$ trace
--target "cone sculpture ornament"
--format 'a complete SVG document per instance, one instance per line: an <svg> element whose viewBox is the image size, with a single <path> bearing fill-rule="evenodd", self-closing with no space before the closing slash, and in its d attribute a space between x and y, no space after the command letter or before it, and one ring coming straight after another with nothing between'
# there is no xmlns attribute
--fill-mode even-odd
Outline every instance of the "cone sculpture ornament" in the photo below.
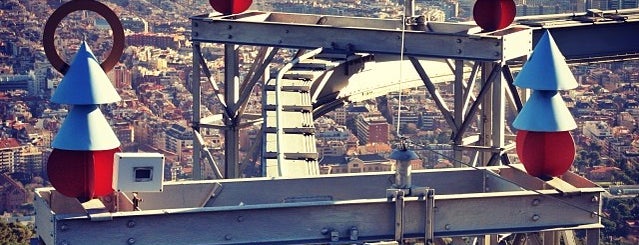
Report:
<svg viewBox="0 0 639 245"><path fill-rule="evenodd" d="M54 188L64 195L77 198L82 202L98 197L113 193L112 186L114 154L119 151L120 143L101 111L98 105L116 102L121 100L99 63L85 42L83 42L64 77L51 99L53 103L68 104L72 106L58 133L52 143L53 150L48 160L47 173Z"/></svg>
<svg viewBox="0 0 639 245"><path fill-rule="evenodd" d="M516 146L517 154L529 174L536 177L545 178L561 175L567 171L573 163L575 155L575 144L569 130L578 128L558 90L574 89L578 85L567 65L564 57L556 45L550 33L546 31L535 47L532 54L513 83L519 87L533 89L532 94L512 124L517 129Z"/></svg>

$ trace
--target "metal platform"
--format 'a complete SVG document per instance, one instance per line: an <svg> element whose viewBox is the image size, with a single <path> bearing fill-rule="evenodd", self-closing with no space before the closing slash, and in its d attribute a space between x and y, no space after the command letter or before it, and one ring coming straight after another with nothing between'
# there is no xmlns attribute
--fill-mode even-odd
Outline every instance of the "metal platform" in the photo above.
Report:
<svg viewBox="0 0 639 245"><path fill-rule="evenodd" d="M476 235L585 229L596 234L600 228L601 196L604 190L586 179L571 173L547 182L532 177L517 168L503 166L477 169L466 168L413 171L413 189L392 189L393 172L335 175L291 179L285 178L269 178L176 182L166 183L162 193L139 193L144 200L140 205L140 211L134 211L130 199L132 193L120 193L119 197L107 197L81 205L76 199L66 198L51 188L40 189L36 192L37 230L45 244L361 244L366 242L393 241L398 237L405 241L432 241L442 237L476 236ZM587 244L598 244L598 240Z"/></svg>

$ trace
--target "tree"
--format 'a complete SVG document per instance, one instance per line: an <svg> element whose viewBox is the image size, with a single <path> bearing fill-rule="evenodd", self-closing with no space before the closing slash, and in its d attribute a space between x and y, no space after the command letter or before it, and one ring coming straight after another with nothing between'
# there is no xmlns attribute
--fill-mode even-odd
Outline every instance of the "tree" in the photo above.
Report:
<svg viewBox="0 0 639 245"><path fill-rule="evenodd" d="M30 237L32 236L32 232L29 228L18 223L10 223L0 222L0 241L4 244L29 244Z"/></svg>

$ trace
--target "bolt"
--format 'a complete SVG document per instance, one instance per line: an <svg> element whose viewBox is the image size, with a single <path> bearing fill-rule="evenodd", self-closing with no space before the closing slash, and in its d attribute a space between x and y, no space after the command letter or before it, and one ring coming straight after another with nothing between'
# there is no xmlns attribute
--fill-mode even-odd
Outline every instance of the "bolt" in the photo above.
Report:
<svg viewBox="0 0 639 245"><path fill-rule="evenodd" d="M197 23L193 23L194 27L198 27L200 25Z"/></svg>
<svg viewBox="0 0 639 245"><path fill-rule="evenodd" d="M501 54L499 52L495 52L494 54L495 56L499 56Z"/></svg>
<svg viewBox="0 0 639 245"><path fill-rule="evenodd" d="M350 232L350 239L351 241L355 241L358 240L359 234L359 232L356 226L352 226L354 227L351 227Z"/></svg>
<svg viewBox="0 0 639 245"><path fill-rule="evenodd" d="M197 36L199 36L199 34L200 33L196 32L192 35Z"/></svg>
<svg viewBox="0 0 639 245"><path fill-rule="evenodd" d="M456 39L456 43L460 43L463 41L460 39Z"/></svg>
<svg viewBox="0 0 639 245"><path fill-rule="evenodd" d="M135 221L131 220L129 220L126 225L128 228L132 228L135 227L136 223Z"/></svg>
<svg viewBox="0 0 639 245"><path fill-rule="evenodd" d="M490 191L490 187L485 187L485 191Z"/></svg>
<svg viewBox="0 0 639 245"><path fill-rule="evenodd" d="M531 205L534 206L538 206L540 203L540 199L533 199Z"/></svg>
<svg viewBox="0 0 639 245"><path fill-rule="evenodd" d="M242 216L238 216L237 218L237 222L243 222L244 221L244 217Z"/></svg>
<svg viewBox="0 0 639 245"><path fill-rule="evenodd" d="M461 54L462 52L461 48L460 50L459 48L457 51L458 54Z"/></svg>
<svg viewBox="0 0 639 245"><path fill-rule="evenodd" d="M136 243L136 240L133 238L128 238L127 240L127 244L130 245L132 245Z"/></svg>
<svg viewBox="0 0 639 245"><path fill-rule="evenodd" d="M232 25L228 25L228 27L227 27L229 30L232 29Z"/></svg>
<svg viewBox="0 0 639 245"><path fill-rule="evenodd" d="M536 214L535 214L531 217L533 221L538 221L540 218L540 216Z"/></svg>
<svg viewBox="0 0 639 245"><path fill-rule="evenodd" d="M495 45L496 46L500 46L500 42L496 42ZM502 40L505 41L505 40L506 39Z"/></svg>
<svg viewBox="0 0 639 245"><path fill-rule="evenodd" d="M224 238L226 240L232 240L232 236L230 234L226 234Z"/></svg>
<svg viewBox="0 0 639 245"><path fill-rule="evenodd" d="M598 202L599 201L599 197L597 196L593 196L591 200L593 202Z"/></svg>
<svg viewBox="0 0 639 245"><path fill-rule="evenodd" d="M330 228L322 228L321 230L321 234L324 235L328 235L331 230Z"/></svg>
<svg viewBox="0 0 639 245"><path fill-rule="evenodd" d="M63 240L63 242L62 240L60 244L63 245L70 245L70 242L66 241L67 240Z"/></svg>
<svg viewBox="0 0 639 245"><path fill-rule="evenodd" d="M592 212L591 214L591 218L595 218L598 217L598 216L597 212Z"/></svg>
<svg viewBox="0 0 639 245"><path fill-rule="evenodd" d="M290 30L285 30L285 33L290 33Z"/></svg>
<svg viewBox="0 0 639 245"><path fill-rule="evenodd" d="M228 39L232 39L234 37L232 35L228 35Z"/></svg>
<svg viewBox="0 0 639 245"><path fill-rule="evenodd" d="M446 224L444 228L446 229L444 230L449 230L453 227L449 224Z"/></svg>
<svg viewBox="0 0 639 245"><path fill-rule="evenodd" d="M63 232L69 230L69 229L68 225L64 224L61 224L59 228L61 232L62 230Z"/></svg>
<svg viewBox="0 0 639 245"><path fill-rule="evenodd" d="M331 238L330 238L332 242L336 242L339 241L339 232L337 231L331 231L330 234Z"/></svg>

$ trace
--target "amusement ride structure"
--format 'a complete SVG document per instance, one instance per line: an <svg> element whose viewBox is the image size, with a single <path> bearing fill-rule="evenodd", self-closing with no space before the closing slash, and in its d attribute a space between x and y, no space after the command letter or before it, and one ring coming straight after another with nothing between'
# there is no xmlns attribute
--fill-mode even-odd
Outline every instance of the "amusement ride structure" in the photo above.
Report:
<svg viewBox="0 0 639 245"><path fill-rule="evenodd" d="M51 63L65 76L62 83L88 81L91 86L77 87L93 97L84 102L60 99L57 103L74 104L75 119L69 117L63 125L89 125L75 134L85 134L85 143L72 141L62 129L53 144L59 152L48 172L59 173L64 161L76 161L72 175L55 177L54 187L36 190L37 233L43 244L445 244L497 244L506 237L513 244L576 244L575 230L584 230L586 245L599 245L604 189L576 174L567 171L574 158L574 144L569 132L576 126L558 91L577 86L565 63L639 58L636 30L639 24L639 10L599 11L568 15L536 16L517 19L514 23L514 3L509 0L479 0L475 7L475 23L430 22L414 12L414 2L406 1L403 19L386 19L249 11L250 1L210 1L218 13L192 16L193 75L190 84L193 97L194 163L193 181L162 183L162 156L119 152L117 142L102 139L94 130L105 130L97 104L109 102L94 92L109 81L100 75L113 66L111 56L101 66L87 47L80 50L69 67L51 48L56 26L65 15L76 10L93 10L106 18L114 32L114 55L121 55L120 23L95 0L72 0L55 11L45 28L44 45ZM424 85L451 129L455 161L460 164L466 155L472 160L460 168L412 171L409 162L417 158L405 141L390 155L396 162L396 172L320 175L312 120L348 103L366 100L394 91ZM257 123L261 124L263 178L236 179L239 175L239 129ZM218 89L200 49L203 43L224 44L224 86ZM219 170L199 131L205 128L223 129L225 142L224 170ZM220 121L201 117L201 84L211 83L224 107ZM240 82L238 56L240 45L259 46L259 53L245 78ZM252 90L262 80L263 84L263 114L258 118L243 114ZM274 73L268 70L279 49L295 49L298 53ZM507 135L506 109L510 105L520 112L513 126L519 130L516 138ZM438 83L453 82L454 94L452 109L440 95ZM210 163L219 179L202 180L202 162ZM515 150L524 165L511 163L509 153ZM524 64L515 80L511 70ZM468 132L472 124L478 127L479 133ZM589 45L577 41L589 37Z"/></svg>

